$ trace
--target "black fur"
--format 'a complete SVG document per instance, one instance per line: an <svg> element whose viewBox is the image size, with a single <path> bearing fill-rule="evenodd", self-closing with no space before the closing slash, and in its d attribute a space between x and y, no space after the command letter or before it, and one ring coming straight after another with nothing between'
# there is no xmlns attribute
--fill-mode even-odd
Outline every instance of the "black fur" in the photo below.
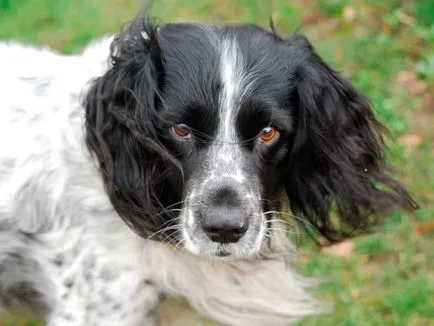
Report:
<svg viewBox="0 0 434 326"><path fill-rule="evenodd" d="M296 71L296 93L298 108L296 112L296 132L290 144L290 155L288 164L286 188L291 208L295 214L300 214L305 218L324 236L330 240L338 240L357 231L364 230L374 222L371 215L402 206L410 210L418 207L403 186L388 175L383 155L384 147L383 137L386 130L378 121L368 100L338 73L330 68L315 52L304 36L294 35L286 42L297 53L306 53L305 58ZM335 211L339 221L333 221L332 215Z"/></svg>
<svg viewBox="0 0 434 326"><path fill-rule="evenodd" d="M149 22L138 18L125 28L115 39L111 47L112 68L94 82L86 97L86 140L89 147L99 160L101 173L109 196L115 208L128 224L138 233L144 235L155 232L164 221L165 216L160 213L162 209L180 200L167 190L166 177L177 163L161 142L154 123L160 118L157 109L159 101L159 90L163 72L157 35L159 30ZM149 42L142 37L142 31L149 36Z"/></svg>
<svg viewBox="0 0 434 326"><path fill-rule="evenodd" d="M237 122L242 139L246 142L246 155L259 166L255 173L261 174L266 199L274 201L280 192L285 188L292 212L305 220L309 230L318 232L332 242L366 228L374 221L373 216L388 209L401 206L412 209L417 207L404 187L387 174L383 154L385 129L375 117L369 101L338 73L331 69L316 53L305 37L294 35L286 39L255 26L232 26L218 28L210 25L209 29L219 37L232 33L237 38L246 56L247 65L257 68L257 82L249 94ZM115 39L112 48L112 66L106 74L95 81L86 98L86 122L87 144L98 159L108 194L115 208L128 224L143 236L155 232L174 217L167 208L179 208L183 199L183 187L193 173L188 172L200 167L202 147L213 137L218 119L218 96L221 86L217 75L219 62L205 28L194 24L168 25L159 29L140 16ZM282 124L283 137L268 154L255 154L248 141L256 135L264 120ZM191 120L194 128L203 138L195 148L181 148L166 138L167 128L182 117ZM332 211L339 217L339 222L334 221ZM150 37L145 40L142 36L143 30Z"/></svg>

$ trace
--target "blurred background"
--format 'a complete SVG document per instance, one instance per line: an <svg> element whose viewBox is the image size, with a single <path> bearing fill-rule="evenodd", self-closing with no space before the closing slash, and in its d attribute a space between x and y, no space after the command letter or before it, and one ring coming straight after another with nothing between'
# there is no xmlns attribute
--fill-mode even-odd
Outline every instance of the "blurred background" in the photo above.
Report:
<svg viewBox="0 0 434 326"><path fill-rule="evenodd" d="M409 188L422 208L412 215L402 212L386 216L375 233L350 240L334 246L319 248L303 237L300 249L304 257L300 267L302 274L324 278L318 295L334 304L334 313L301 321L298 325L434 325L434 0L386 0L382 1L316 0L291 1L269 0L153 0L149 11L162 23L170 21L251 22L267 26L270 15L283 35L298 31L307 36L327 62L341 72L369 97L374 105L379 118L390 129L388 159L396 168L394 172ZM133 17L143 2L138 0L0 0L0 40L14 40L36 45L47 45L60 52L68 54L79 51L90 41L102 35L119 31L121 25ZM36 317L18 314L18 317L0 316L0 325L39 325Z"/></svg>

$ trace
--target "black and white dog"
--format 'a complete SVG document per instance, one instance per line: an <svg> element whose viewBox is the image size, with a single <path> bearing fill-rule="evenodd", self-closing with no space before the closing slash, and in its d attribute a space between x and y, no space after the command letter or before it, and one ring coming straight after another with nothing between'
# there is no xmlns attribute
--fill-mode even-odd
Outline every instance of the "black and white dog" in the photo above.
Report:
<svg viewBox="0 0 434 326"><path fill-rule="evenodd" d="M296 255L286 235L294 220L311 232L336 241L341 234L366 229L375 213L400 205L412 209L415 205L403 186L386 175L383 159L383 128L376 119L368 101L338 73L334 71L317 55L308 41L301 34L285 38L254 25L169 24L158 27L140 15L118 35L92 44L83 53L73 56L61 56L49 50L24 47L18 44L4 43L0 46L0 305L7 309L17 304L27 304L44 314L48 326L121 325L127 326L154 325L156 309L165 297L182 296L199 312L227 325L278 325L324 311L324 306L305 292L312 283L297 276L288 265L296 261ZM289 206L292 212L281 212L283 205Z"/></svg>

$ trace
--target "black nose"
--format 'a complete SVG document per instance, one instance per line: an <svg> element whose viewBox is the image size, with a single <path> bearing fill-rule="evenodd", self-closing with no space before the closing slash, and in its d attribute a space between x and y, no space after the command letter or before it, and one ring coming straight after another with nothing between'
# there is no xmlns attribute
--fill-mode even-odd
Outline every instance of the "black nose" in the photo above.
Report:
<svg viewBox="0 0 434 326"><path fill-rule="evenodd" d="M246 232L248 228L248 217L245 211L239 207L217 206L209 207L202 213L201 224L204 231L211 241L222 243L233 243L238 241Z"/></svg>

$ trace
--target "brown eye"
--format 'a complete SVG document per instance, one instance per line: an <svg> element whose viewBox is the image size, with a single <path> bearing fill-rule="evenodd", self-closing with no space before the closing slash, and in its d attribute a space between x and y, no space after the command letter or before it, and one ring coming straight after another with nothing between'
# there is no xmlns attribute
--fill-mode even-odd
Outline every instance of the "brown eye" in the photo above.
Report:
<svg viewBox="0 0 434 326"><path fill-rule="evenodd" d="M277 128L271 126L267 126L260 131L259 135L259 139L263 142L269 143L274 141L278 138L279 134Z"/></svg>
<svg viewBox="0 0 434 326"><path fill-rule="evenodd" d="M171 126L171 129L175 136L179 137L180 138L189 138L191 135L191 129L185 124L181 123L179 124L178 124Z"/></svg>

